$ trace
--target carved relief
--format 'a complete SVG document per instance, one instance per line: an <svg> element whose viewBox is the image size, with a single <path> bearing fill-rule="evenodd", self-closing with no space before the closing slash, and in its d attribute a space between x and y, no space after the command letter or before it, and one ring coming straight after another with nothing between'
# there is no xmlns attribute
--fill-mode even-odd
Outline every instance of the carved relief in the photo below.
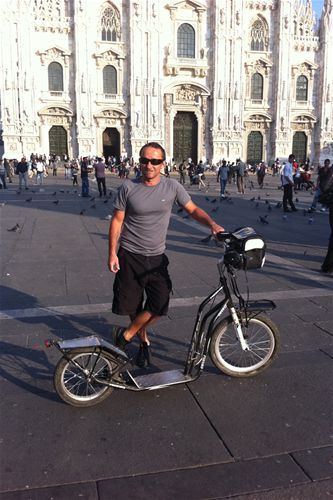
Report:
<svg viewBox="0 0 333 500"><path fill-rule="evenodd" d="M65 66L68 66L69 58L71 54L71 53L57 47L53 47L43 52L37 51L37 53L36 54L40 56L42 66L43 64L44 66L46 62L51 61L58 61L62 62Z"/></svg>
<svg viewBox="0 0 333 500"><path fill-rule="evenodd" d="M176 88L176 90L175 97L177 101L183 101L187 102L196 100L197 95L199 95L198 91L193 89L190 85L183 85L181 86Z"/></svg>

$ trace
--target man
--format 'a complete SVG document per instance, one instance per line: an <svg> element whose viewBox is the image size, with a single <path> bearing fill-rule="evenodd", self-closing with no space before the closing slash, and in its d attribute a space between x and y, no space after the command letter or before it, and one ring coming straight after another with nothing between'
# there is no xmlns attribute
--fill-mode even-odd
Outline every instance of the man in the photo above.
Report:
<svg viewBox="0 0 333 500"><path fill-rule="evenodd" d="M107 193L106 189L105 176L105 170L106 166L104 162L103 163L102 158L98 157L100 158L97 158L97 162L94 166L95 170L95 174L97 182L97 184L99 192L99 197L102 197L102 187L103 189L103 193L105 197Z"/></svg>
<svg viewBox="0 0 333 500"><path fill-rule="evenodd" d="M88 158L84 157L81 162L81 170L82 190L82 197L89 197L89 181Z"/></svg>
<svg viewBox="0 0 333 500"><path fill-rule="evenodd" d="M311 206L309 210L309 212L315 212L319 196L320 196L324 189L328 179L330 176L330 161L329 159L325 159L323 167L319 167L319 169L317 179L316 188ZM326 211L325 208L321 208L322 211Z"/></svg>
<svg viewBox="0 0 333 500"><path fill-rule="evenodd" d="M225 198L225 190L229 175L229 168L226 161L224 160L223 159L222 164L219 168L217 176L217 181L220 181L220 197L221 199Z"/></svg>
<svg viewBox="0 0 333 500"><path fill-rule="evenodd" d="M179 183L185 185L185 179L186 169L186 165L185 158L182 163L180 163L178 168L180 176L179 182L181 182Z"/></svg>
<svg viewBox="0 0 333 500"><path fill-rule="evenodd" d="M25 157L22 157L21 162L18 163L16 167L16 171L18 172L19 178L19 190L23 189L22 188L22 182L24 182L25 188L27 191L28 187L27 177L28 175L28 164Z"/></svg>
<svg viewBox="0 0 333 500"><path fill-rule="evenodd" d="M298 211L297 210L293 202L293 163L296 157L292 154L289 156L288 161L283 167L281 173L281 180L284 192L283 199L283 208L284 212ZM291 210L288 207L288 203L290 204Z"/></svg>
<svg viewBox="0 0 333 500"><path fill-rule="evenodd" d="M108 266L110 271L116 274L114 285L114 294L112 311L116 314L130 316L131 322L127 329L118 328L114 329L114 342L122 350L137 334L141 342L136 364L143 367L149 360L149 341L146 328L160 317L167 314L170 293L172 286L168 271L168 259L164 252L167 232L173 204L175 200L197 221L210 228L213 235L224 229L213 221L209 215L193 203L183 186L173 179L161 176L165 163L165 152L161 145L152 141L140 149L141 179L125 180L119 189L114 205L114 211L109 230L109 251ZM147 301L143 305L143 295L145 291Z"/></svg>
<svg viewBox="0 0 333 500"><path fill-rule="evenodd" d="M245 163L240 160L242 159L238 159L236 174L237 176L237 184L238 192L242 194L244 194L244 176L245 178L246 167Z"/></svg>
<svg viewBox="0 0 333 500"><path fill-rule="evenodd" d="M325 182L322 186L322 194L326 196L326 205L329 210L329 221L331 232L327 252L323 263L320 270L324 273L333 274L333 166L329 167L330 163L330 160L325 160L324 164L328 164L328 169Z"/></svg>

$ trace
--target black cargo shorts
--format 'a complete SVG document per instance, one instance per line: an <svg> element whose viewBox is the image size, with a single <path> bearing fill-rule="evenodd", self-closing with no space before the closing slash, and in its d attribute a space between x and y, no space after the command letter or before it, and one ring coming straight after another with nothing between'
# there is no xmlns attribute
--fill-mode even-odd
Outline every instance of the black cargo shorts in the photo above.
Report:
<svg viewBox="0 0 333 500"><path fill-rule="evenodd" d="M118 255L120 269L116 274L113 289L114 296L113 297L112 312L119 315L136 315L144 310L152 313L155 315L162 316L167 314L172 283L169 276L168 269L169 260L165 254L150 256L145 256L133 253L120 247Z"/></svg>

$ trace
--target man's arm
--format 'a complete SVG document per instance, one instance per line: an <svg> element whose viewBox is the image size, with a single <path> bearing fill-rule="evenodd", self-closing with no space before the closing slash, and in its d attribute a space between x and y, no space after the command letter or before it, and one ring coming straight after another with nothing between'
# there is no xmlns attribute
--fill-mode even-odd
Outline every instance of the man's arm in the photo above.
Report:
<svg viewBox="0 0 333 500"><path fill-rule="evenodd" d="M109 232L109 250L108 263L108 267L110 271L116 273L119 269L119 261L117 255L118 242L120 237L123 223L125 215L125 211L120 211L115 209L113 215L110 225Z"/></svg>
<svg viewBox="0 0 333 500"><path fill-rule="evenodd" d="M194 219L203 225L209 227L213 235L219 232L223 232L224 228L216 223L207 213L196 205L193 201L189 201L184 207L187 213Z"/></svg>

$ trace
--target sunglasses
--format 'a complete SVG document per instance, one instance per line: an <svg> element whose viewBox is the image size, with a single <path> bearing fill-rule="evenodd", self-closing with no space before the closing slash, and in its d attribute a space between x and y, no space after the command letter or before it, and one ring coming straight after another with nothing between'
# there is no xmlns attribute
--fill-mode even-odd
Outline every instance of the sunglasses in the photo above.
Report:
<svg viewBox="0 0 333 500"><path fill-rule="evenodd" d="M139 164L147 165L149 163L154 166L157 166L161 164L164 160L165 159L152 159L144 157L140 157L139 162L141 163Z"/></svg>

